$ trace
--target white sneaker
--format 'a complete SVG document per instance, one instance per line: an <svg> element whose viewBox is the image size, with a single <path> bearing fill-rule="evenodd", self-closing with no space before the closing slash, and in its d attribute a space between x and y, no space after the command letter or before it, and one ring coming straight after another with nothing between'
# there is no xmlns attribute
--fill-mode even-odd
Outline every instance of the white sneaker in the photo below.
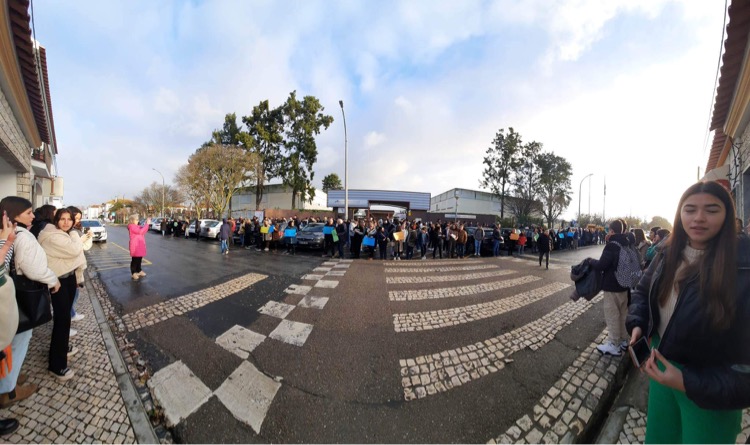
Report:
<svg viewBox="0 0 750 445"><path fill-rule="evenodd" d="M73 318L72 316L71 321L80 321L84 319L85 317L85 315L80 313L77 313Z"/></svg>
<svg viewBox="0 0 750 445"><path fill-rule="evenodd" d="M72 327L69 332L69 337L75 337L73 336L77 335L78 331L76 329L72 329Z"/></svg>
<svg viewBox="0 0 750 445"><path fill-rule="evenodd" d="M77 347L73 346L69 346L67 354L67 357L71 357L75 355L79 352L79 349Z"/></svg>
<svg viewBox="0 0 750 445"><path fill-rule="evenodd" d="M622 352L619 346L612 342L607 342L601 345L596 348L601 354L605 355L620 356Z"/></svg>
<svg viewBox="0 0 750 445"><path fill-rule="evenodd" d="M627 340L622 340L624 341L620 342L619 346L622 351L626 351L628 349L629 345L629 341Z"/></svg>

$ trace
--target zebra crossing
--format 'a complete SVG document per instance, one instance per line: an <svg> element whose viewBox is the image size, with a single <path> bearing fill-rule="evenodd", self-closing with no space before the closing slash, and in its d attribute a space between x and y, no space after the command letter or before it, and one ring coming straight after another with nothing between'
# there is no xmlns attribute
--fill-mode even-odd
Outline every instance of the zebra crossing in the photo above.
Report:
<svg viewBox="0 0 750 445"><path fill-rule="evenodd" d="M130 268L131 258L129 249L111 241L105 243L99 243L95 249L91 249L85 252L86 257L89 267L95 268L98 272L121 268ZM142 266L149 266L153 264L147 258L143 258L142 262Z"/></svg>
<svg viewBox="0 0 750 445"><path fill-rule="evenodd" d="M433 332L469 329L472 324L523 309L573 291L572 283L563 274L547 275L550 271L540 270L534 261L513 257L463 260L454 263L440 262L385 263L384 273L390 301L399 303L398 310L392 313L393 329L402 341L410 341L412 333L429 331ZM405 403L414 403L453 393L505 372L514 361L514 354L523 351L537 352L556 339L562 329L572 324L602 301L604 295L600 294L590 301L566 301L527 323L491 337L479 337L474 341L445 349L425 350L422 354L400 357L397 365ZM487 439L491 443L558 443L567 435L576 435L581 433L596 411L604 394L614 381L623 357L601 356L594 348L607 335L604 331L591 342L538 402L533 405L508 428ZM569 268L563 262L549 265L553 271ZM435 284L416 289L414 284ZM433 306L440 301L441 307Z"/></svg>
<svg viewBox="0 0 750 445"><path fill-rule="evenodd" d="M215 344L243 360L229 377L215 391L211 391L189 368L186 364L179 360L157 371L148 383L158 404L163 408L168 425L175 426L199 409L215 396L236 419L250 427L259 435L267 412L282 385L279 378L273 378L260 371L248 360L255 349L269 339L302 348L313 331L314 325L286 319L297 307L323 311L330 297L310 295L316 289L334 289L345 275L353 260L326 261L314 270L315 274L306 274L301 279L304 284L292 284L284 290L285 295L303 296L295 305L269 299L257 312L277 320L277 326L267 336L240 325L234 325L215 339ZM162 321L149 314L168 314L172 316L187 312L180 306L196 307L221 298L252 280L258 281L267 277L256 274L249 274L232 281L157 305L126 315L125 325L133 330ZM180 308L165 312L164 305Z"/></svg>

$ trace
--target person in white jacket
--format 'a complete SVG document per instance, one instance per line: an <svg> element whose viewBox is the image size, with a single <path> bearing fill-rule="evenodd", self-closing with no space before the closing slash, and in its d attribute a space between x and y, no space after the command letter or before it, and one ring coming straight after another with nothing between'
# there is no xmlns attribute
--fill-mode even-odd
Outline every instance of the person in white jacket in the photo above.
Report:
<svg viewBox="0 0 750 445"><path fill-rule="evenodd" d="M60 289L60 283L54 273L48 268L46 255L34 236L29 231L34 218L31 202L23 198L12 196L0 200L0 212L5 212L10 221L16 224L16 237L12 249L12 255L17 274L48 285L53 295ZM11 343L13 358L13 367L10 373L0 380L0 407L6 407L30 396L36 391L37 385L30 383L25 383L26 376L20 374L32 335L32 329L15 334ZM5 258L7 266L10 267L9 258Z"/></svg>
<svg viewBox="0 0 750 445"><path fill-rule="evenodd" d="M83 241L77 231L73 230L74 218L70 210L63 208L56 211L53 224L49 224L40 232L38 240L45 252L50 269L55 273L61 284L60 290L52 297L53 315L53 325L49 355L49 370L59 381L66 381L73 377L75 372L68 367L67 358L76 354L78 349L69 345L69 338L71 320L70 312L78 285L84 281L83 270L86 264L84 253ZM83 239L91 236L88 232Z"/></svg>

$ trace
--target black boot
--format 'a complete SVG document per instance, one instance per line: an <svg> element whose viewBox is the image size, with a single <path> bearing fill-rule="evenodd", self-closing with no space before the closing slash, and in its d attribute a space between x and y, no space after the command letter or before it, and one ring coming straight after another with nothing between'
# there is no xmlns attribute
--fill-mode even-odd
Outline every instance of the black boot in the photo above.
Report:
<svg viewBox="0 0 750 445"><path fill-rule="evenodd" d="M0 435L7 435L12 433L16 431L19 426L19 422L15 419L0 419Z"/></svg>

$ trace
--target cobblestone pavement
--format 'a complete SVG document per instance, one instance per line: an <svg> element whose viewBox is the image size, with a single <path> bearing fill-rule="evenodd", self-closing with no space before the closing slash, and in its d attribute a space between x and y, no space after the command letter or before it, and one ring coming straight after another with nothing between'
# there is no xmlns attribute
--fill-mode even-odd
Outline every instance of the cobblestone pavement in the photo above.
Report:
<svg viewBox="0 0 750 445"><path fill-rule="evenodd" d="M21 427L13 434L2 439L14 443L135 443L135 436L104 342L100 328L96 321L91 301L90 287L81 289L76 309L85 316L84 320L71 324L78 332L69 342L81 352L68 359L69 367L77 373L72 379L64 383L59 382L47 372L48 355L52 322L35 329L22 370L29 375L29 381L40 386L38 391L29 398L18 403L6 410L0 410L0 417L12 417L19 420Z"/></svg>
<svg viewBox="0 0 750 445"><path fill-rule="evenodd" d="M600 334L595 341L591 343L565 372L562 376L533 407L530 413L526 414L517 420L514 425L497 438L492 439L487 443L559 443L567 436L576 437L581 433L596 411L602 409L601 404L604 393L614 379L623 356L618 357L604 356L595 351L595 347L606 338L606 331Z"/></svg>

